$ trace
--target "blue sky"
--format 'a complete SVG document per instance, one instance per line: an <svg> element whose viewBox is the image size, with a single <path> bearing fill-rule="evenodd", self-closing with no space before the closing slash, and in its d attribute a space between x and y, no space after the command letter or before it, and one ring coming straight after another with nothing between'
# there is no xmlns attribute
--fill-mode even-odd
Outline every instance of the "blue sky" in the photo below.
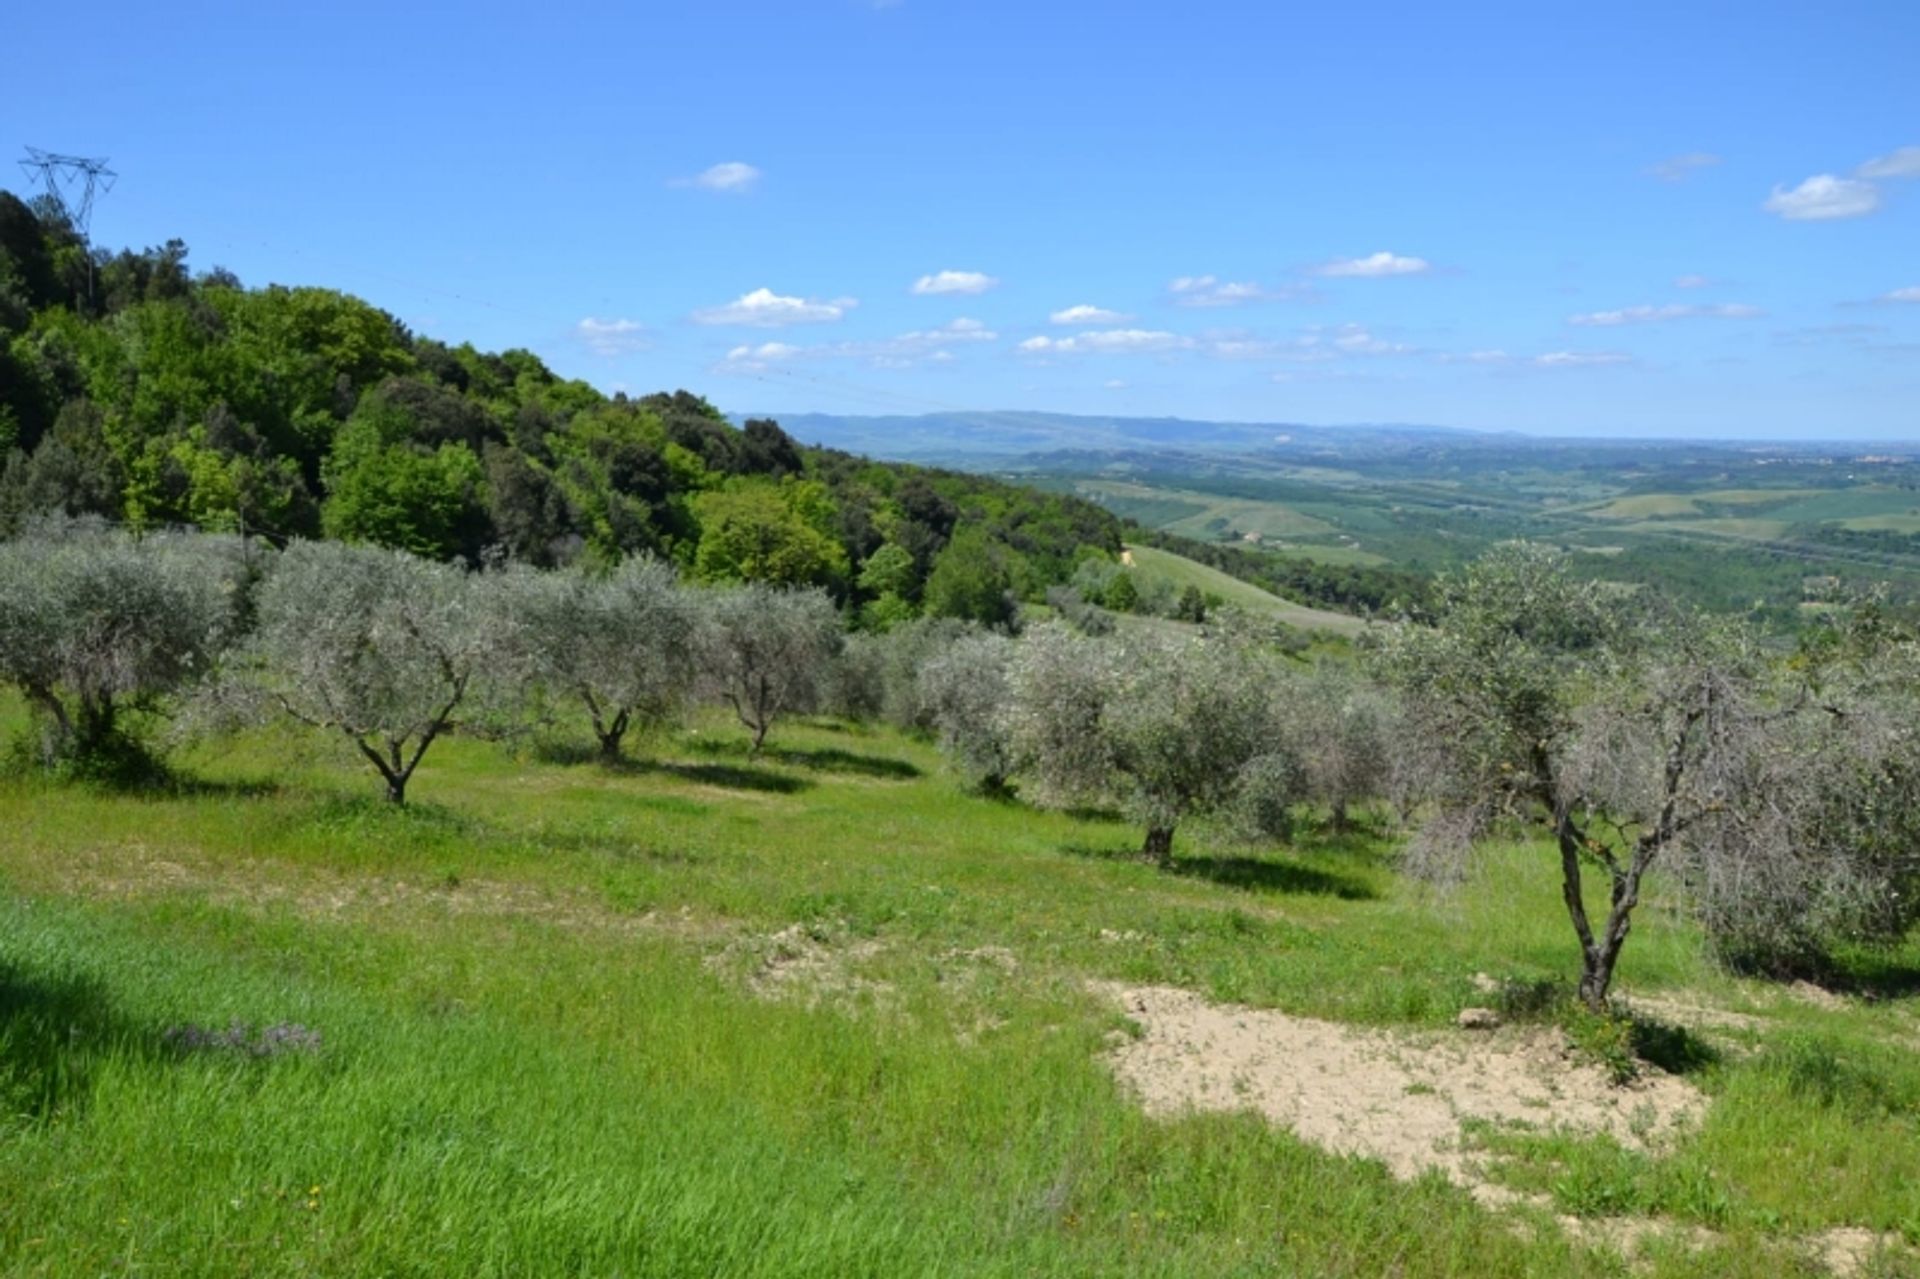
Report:
<svg viewBox="0 0 1920 1279"><path fill-rule="evenodd" d="M1327 5L951 0L718 0L698 5L21 5L5 21L0 142L110 157L121 179L95 212L95 240L113 246L185 238L197 266L227 265L249 283L321 283L358 293L443 340L532 348L563 373L634 392L685 385L731 410L905 412L1000 408L1318 423L1393 421L1578 434L1920 438L1920 4Z"/></svg>

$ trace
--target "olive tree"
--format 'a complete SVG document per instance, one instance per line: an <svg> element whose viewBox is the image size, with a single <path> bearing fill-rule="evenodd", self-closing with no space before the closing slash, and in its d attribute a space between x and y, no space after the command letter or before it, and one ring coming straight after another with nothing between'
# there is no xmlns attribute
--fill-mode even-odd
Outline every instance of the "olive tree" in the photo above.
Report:
<svg viewBox="0 0 1920 1279"><path fill-rule="evenodd" d="M819 682L817 708L823 712L853 721L869 721L884 714L887 697L888 636L883 633L864 632L847 635L835 657L827 664Z"/></svg>
<svg viewBox="0 0 1920 1279"><path fill-rule="evenodd" d="M1389 788L1394 740L1401 734L1392 698L1381 687L1359 675L1351 666L1322 663L1282 685L1279 710L1286 722L1285 733L1301 766L1307 796L1327 808L1332 829L1342 833L1349 828L1351 807L1382 796Z"/></svg>
<svg viewBox="0 0 1920 1279"><path fill-rule="evenodd" d="M1573 580L1561 555L1537 546L1511 543L1436 584L1437 622L1432 628L1408 626L1387 632L1377 651L1378 669L1404 691L1413 732L1437 750L1431 810L1412 847L1415 869L1457 871L1466 850L1501 816L1545 822L1558 853L1562 900L1582 955L1578 995L1590 1008L1603 1009L1649 867L1680 849L1730 803L1731 785L1766 713L1765 666L1754 638L1738 625L1675 613L1660 618L1645 603L1603 585ZM1609 895L1603 915L1589 910L1583 870L1599 871Z"/></svg>
<svg viewBox="0 0 1920 1279"><path fill-rule="evenodd" d="M1778 691L1746 724L1711 807L1680 847L1678 867L1706 934L1722 959L1736 966L1778 975L1822 972L1840 946L1897 943L1920 918L1920 700L1920 659L1911 639L1900 637L1845 653L1790 664L1795 686Z"/></svg>
<svg viewBox="0 0 1920 1279"><path fill-rule="evenodd" d="M783 715L807 708L816 694L818 683L841 643L840 621L828 595L817 588L790 589L750 582L741 586L714 590L704 597L700 640L702 676L713 697L729 705L752 738L751 754L758 755L773 724Z"/></svg>
<svg viewBox="0 0 1920 1279"><path fill-rule="evenodd" d="M536 689L575 702L585 710L604 760L618 760L628 731L669 723L690 697L694 679L697 614L691 594L678 587L672 569L650 558L630 558L608 572L516 570L503 576L500 584L519 675L526 690Z"/></svg>
<svg viewBox="0 0 1920 1279"><path fill-rule="evenodd" d="M1008 732L1013 751L1042 803L1115 802L1145 829L1142 856L1164 867L1172 862L1175 830L1188 818L1223 811L1236 799L1247 767L1267 753L1273 728L1267 684L1272 672L1251 649L1216 638L1147 636L1104 639L1077 637L1056 624L1037 628L1018 645L1009 668Z"/></svg>
<svg viewBox="0 0 1920 1279"><path fill-rule="evenodd" d="M933 709L925 700L919 672L962 638L981 632L975 624L952 618L920 618L891 629L878 640L882 694L882 718L907 732L935 732Z"/></svg>
<svg viewBox="0 0 1920 1279"><path fill-rule="evenodd" d="M188 533L160 533L139 540L104 525L59 521L34 525L19 538L0 544L0 679L17 686L43 723L42 756L46 762L112 763L138 753L125 724L125 712L152 709L161 697L204 673L238 628L248 572L245 558L235 540Z"/></svg>
<svg viewBox="0 0 1920 1279"><path fill-rule="evenodd" d="M942 750L973 789L989 795L1005 794L1014 764L1013 747L1008 730L1009 668L1016 642L998 633L985 632L959 638L919 670L919 701L928 708Z"/></svg>
<svg viewBox="0 0 1920 1279"><path fill-rule="evenodd" d="M309 726L343 734L381 776L391 802L404 804L408 783L430 746L453 726L455 713L477 690L480 681L503 660L504 611L492 580L453 565L421 559L401 551L319 542L295 542L279 558L259 590L256 628L230 664L228 686L245 709L280 712Z"/></svg>

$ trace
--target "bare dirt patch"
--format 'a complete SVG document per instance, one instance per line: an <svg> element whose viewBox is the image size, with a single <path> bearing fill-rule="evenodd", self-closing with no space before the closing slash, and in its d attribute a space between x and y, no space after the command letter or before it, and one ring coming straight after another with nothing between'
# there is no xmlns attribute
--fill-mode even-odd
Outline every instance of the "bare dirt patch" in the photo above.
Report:
<svg viewBox="0 0 1920 1279"><path fill-rule="evenodd" d="M1814 1236L1809 1240L1815 1260L1841 1279L1847 1279L1867 1272L1869 1265L1880 1259L1904 1255L1902 1236L1856 1227L1842 1227L1828 1230Z"/></svg>
<svg viewBox="0 0 1920 1279"><path fill-rule="evenodd" d="M890 993L890 986L858 975L857 968L886 949L878 940L853 938L842 921L795 923L774 933L739 937L707 960L710 968L739 972L746 987L755 994L767 999L797 999L811 1006L829 998L865 995L883 997Z"/></svg>
<svg viewBox="0 0 1920 1279"><path fill-rule="evenodd" d="M1769 1023L1765 1017L1756 1014L1733 1011L1715 1006L1685 992L1679 992L1673 995L1661 996L1627 995L1622 1001L1631 1012L1647 1014L1657 1019L1693 1030L1739 1032L1750 1032L1764 1030Z"/></svg>
<svg viewBox="0 0 1920 1279"><path fill-rule="evenodd" d="M1190 1110L1252 1110L1288 1127L1305 1140L1333 1151L1379 1158L1400 1178L1436 1169L1458 1184L1502 1197L1481 1175L1463 1140L1463 1124L1472 1121L1608 1135L1630 1147L1645 1148L1689 1127L1703 1115L1707 1101L1688 1081L1654 1072L1627 1086L1616 1086L1602 1068L1578 1059L1557 1030L1524 1026L1487 1032L1414 1035L1347 1026L1265 1010L1213 1004L1186 990L1104 984L1095 988L1118 1002L1144 1033L1115 1049L1111 1059L1116 1072L1152 1113L1169 1114Z"/></svg>

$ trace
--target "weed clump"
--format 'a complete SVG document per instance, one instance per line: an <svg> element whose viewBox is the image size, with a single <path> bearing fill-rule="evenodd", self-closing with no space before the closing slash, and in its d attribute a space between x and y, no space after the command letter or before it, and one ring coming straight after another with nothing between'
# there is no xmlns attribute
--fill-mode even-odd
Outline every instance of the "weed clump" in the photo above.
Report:
<svg viewBox="0 0 1920 1279"><path fill-rule="evenodd" d="M282 1022L260 1027L257 1031L246 1022L235 1019L222 1030L190 1023L182 1023L169 1027L163 1034L163 1043L181 1055L197 1053L225 1053L256 1059L265 1059L291 1055L317 1055L323 1044L319 1030L294 1022Z"/></svg>

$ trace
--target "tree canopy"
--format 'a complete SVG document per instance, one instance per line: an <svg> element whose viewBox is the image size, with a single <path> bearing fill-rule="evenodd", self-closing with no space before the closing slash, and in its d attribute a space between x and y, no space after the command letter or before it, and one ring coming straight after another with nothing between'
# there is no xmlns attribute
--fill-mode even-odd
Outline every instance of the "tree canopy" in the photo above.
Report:
<svg viewBox="0 0 1920 1279"><path fill-rule="evenodd" d="M53 209L0 192L0 536L42 512L98 516L137 530L185 525L273 538L324 537L474 564L490 554L541 567L575 563L603 567L644 552L698 581L821 587L879 631L927 613L1007 621L1013 597L1037 601L1086 557L1118 555L1120 522L1093 503L974 476L882 463L803 445L766 417L735 426L707 401L685 390L628 398L559 377L528 350L490 353L417 335L385 311L344 293L317 287L248 288L222 268L194 273L185 243L93 256L94 288L87 288L88 251Z"/></svg>

